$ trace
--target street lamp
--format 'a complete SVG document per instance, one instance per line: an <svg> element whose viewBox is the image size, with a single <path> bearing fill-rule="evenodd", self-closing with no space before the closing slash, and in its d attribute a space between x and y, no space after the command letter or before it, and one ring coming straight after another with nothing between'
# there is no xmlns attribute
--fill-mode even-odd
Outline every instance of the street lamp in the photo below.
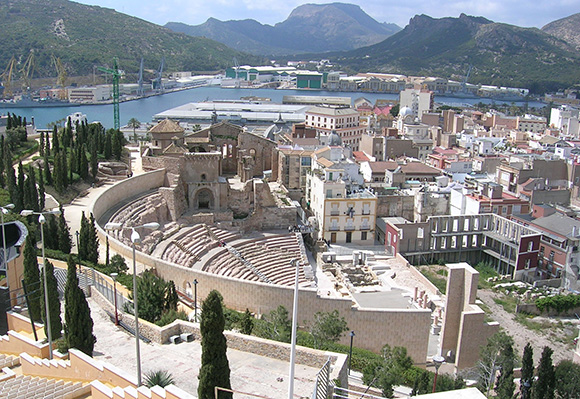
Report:
<svg viewBox="0 0 580 399"><path fill-rule="evenodd" d="M445 362L445 358L440 355L435 355L432 360L433 360L435 368L435 373L433 386L432 391L432 393L435 393L436 389L436 385L438 373L439 369L444 362Z"/></svg>
<svg viewBox="0 0 580 399"><path fill-rule="evenodd" d="M117 298L116 283L116 279L118 275L118 273L114 272L109 275L112 277L114 284L114 297L115 317L115 325L118 326L118 321L117 302Z"/></svg>
<svg viewBox="0 0 580 399"><path fill-rule="evenodd" d="M298 302L298 298L299 266L298 259L294 258L291 260L291 264L295 266L295 281L294 288L293 309L291 341L290 365L289 378L289 382L288 399L293 399L294 393L294 383L295 363L296 341L297 319Z"/></svg>
<svg viewBox="0 0 580 399"><path fill-rule="evenodd" d="M193 280L194 288L194 313L195 311L194 318L195 322L197 322L198 309L197 304L197 286L198 282L197 279L195 279Z"/></svg>
<svg viewBox="0 0 580 399"><path fill-rule="evenodd" d="M350 376L351 364L352 354L353 344L353 340L355 336L355 332L353 331L351 331L349 335L350 335L350 346L348 362L348 373Z"/></svg>
<svg viewBox="0 0 580 399"><path fill-rule="evenodd" d="M145 228L155 230L160 227L159 223L153 222L131 227L125 227L120 223L109 222L105 225L105 229L109 231L118 231L126 229L131 229L131 234L133 265L133 302L134 306L135 328L136 355L137 371L137 386L142 386L139 336L139 325L138 308L137 285L136 254L136 244L141 243L141 238L136 229L141 228Z"/></svg>
<svg viewBox="0 0 580 399"><path fill-rule="evenodd" d="M6 241L5 232L4 215L9 213L9 210L14 208L15 204L8 204L3 207L0 207L0 214L2 227L3 247L3 262L4 270L6 274L6 280L7 284L8 292L10 292L9 287L9 277L8 273L7 260ZM11 307L11 301L9 297L10 303Z"/></svg>
<svg viewBox="0 0 580 399"><path fill-rule="evenodd" d="M48 295L47 283L46 262L45 252L44 231L43 227L46 221L45 215L60 215L60 209L53 209L55 210L44 212L35 212L32 210L23 210L19 213L23 216L39 215L38 221L41 227L42 256L43 262L43 276L44 294L45 302L46 324L46 329L48 338L49 348L49 359L52 360L53 356L51 324L49 308Z"/></svg>

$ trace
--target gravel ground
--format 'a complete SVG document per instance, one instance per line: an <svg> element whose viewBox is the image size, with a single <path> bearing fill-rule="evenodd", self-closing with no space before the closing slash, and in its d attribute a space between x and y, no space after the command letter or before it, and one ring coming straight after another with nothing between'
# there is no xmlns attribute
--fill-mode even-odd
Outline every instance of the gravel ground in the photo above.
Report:
<svg viewBox="0 0 580 399"><path fill-rule="evenodd" d="M498 298L502 295L489 290L478 290L478 298L484 302L491 310L491 318L500 323L500 326L514 339L515 347L515 351L521 358L525 345L529 342L532 346L534 350L534 359L537 364L544 346L550 346L554 351L552 358L554 364L566 359L571 360L573 357L573 350L563 343L556 340L552 329L544 332L537 332L524 327L514 319L515 315L505 311L501 305L495 303L494 298ZM578 320L570 319L565 319L579 326ZM535 317L534 321L546 320L547 318ZM558 321L558 319L550 318L551 321Z"/></svg>

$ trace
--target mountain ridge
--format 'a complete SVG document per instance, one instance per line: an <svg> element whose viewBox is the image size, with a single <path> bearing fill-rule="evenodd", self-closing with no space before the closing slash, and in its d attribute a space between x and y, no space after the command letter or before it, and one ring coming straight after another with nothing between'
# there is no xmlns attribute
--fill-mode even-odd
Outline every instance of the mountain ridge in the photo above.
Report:
<svg viewBox="0 0 580 399"><path fill-rule="evenodd" d="M393 24L379 23L367 14L357 5L342 3L329 3L327 4L304 4L294 9L287 19L272 26L253 20L239 20L221 21L215 18L209 18L205 23L195 26L174 22L168 22L165 27L187 35L208 37L221 42L231 47L254 54L266 55L295 54L315 51L319 52L326 51L346 50L379 42L401 28Z"/></svg>
<svg viewBox="0 0 580 399"><path fill-rule="evenodd" d="M580 72L576 66L579 59L578 53L566 42L535 28L524 28L491 21L483 17L475 17L462 14L458 18L448 17L438 19L423 15L415 15L403 30L376 44L347 52L324 54L325 58L356 71L365 71L392 72L445 77L461 81L470 65L473 67L470 77L470 83L476 83L528 88L533 92L548 91L577 83L580 79Z"/></svg>

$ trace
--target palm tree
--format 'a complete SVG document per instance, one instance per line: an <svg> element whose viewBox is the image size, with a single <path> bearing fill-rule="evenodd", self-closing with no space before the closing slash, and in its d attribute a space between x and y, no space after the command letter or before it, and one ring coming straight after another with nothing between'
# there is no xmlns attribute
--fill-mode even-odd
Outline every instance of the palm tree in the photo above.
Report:
<svg viewBox="0 0 580 399"><path fill-rule="evenodd" d="M133 128L133 137L135 141L137 141L136 130L136 129L141 127L141 125L139 121L135 118L131 118L128 122L128 126L132 128Z"/></svg>

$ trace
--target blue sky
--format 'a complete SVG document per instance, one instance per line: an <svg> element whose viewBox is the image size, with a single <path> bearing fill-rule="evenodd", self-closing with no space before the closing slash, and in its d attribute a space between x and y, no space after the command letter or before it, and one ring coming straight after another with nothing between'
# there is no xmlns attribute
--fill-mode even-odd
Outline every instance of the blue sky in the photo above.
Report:
<svg viewBox="0 0 580 399"><path fill-rule="evenodd" d="M396 1L376 0L355 0L342 2L357 4L368 14L380 22L392 22L404 27L415 14L425 14L437 18L450 16L457 17L462 12L470 15L483 16L496 22L502 22L527 27L540 27L552 21L580 12L580 0L416 0ZM81 3L106 7L162 25L170 21L195 25L204 23L210 16L221 20L242 19L254 19L262 23L271 25L285 20L294 8L303 3L329 3L333 1L311 1L289 0L283 1L263 0L139 0L76 0Z"/></svg>

